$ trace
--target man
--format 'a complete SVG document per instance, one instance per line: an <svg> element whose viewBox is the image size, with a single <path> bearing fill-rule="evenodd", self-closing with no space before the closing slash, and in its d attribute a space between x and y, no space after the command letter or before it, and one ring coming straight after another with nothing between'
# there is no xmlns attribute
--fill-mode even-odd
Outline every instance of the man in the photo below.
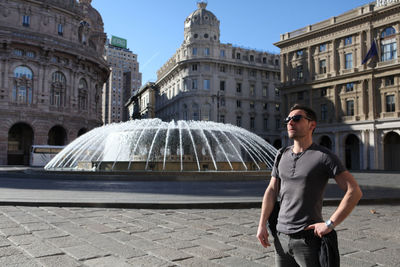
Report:
<svg viewBox="0 0 400 267"><path fill-rule="evenodd" d="M321 243L321 237L329 233L348 216L361 198L362 193L355 179L345 168L337 156L328 149L312 142L312 135L316 126L316 115L313 110L305 106L296 105L291 108L289 116L285 119L289 138L294 140L294 145L283 149L279 162L275 158L275 163L272 171L270 183L264 194L257 236L264 248L270 246L266 225L279 193L281 200L281 208L278 216L277 233L274 238L276 265L285 267L296 266L319 266L318 253ZM325 223L322 217L322 207L323 195L329 178L334 178L339 187L346 192L338 207Z"/></svg>

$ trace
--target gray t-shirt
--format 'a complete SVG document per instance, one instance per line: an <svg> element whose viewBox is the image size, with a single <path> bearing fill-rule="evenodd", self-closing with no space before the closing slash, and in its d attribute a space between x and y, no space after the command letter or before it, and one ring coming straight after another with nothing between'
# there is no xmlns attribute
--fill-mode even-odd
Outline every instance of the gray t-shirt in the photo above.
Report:
<svg viewBox="0 0 400 267"><path fill-rule="evenodd" d="M272 176L281 180L280 191L281 206L278 218L277 231L287 234L299 232L309 225L323 221L322 214L322 203L325 190L329 178L333 178L337 175L346 170L337 156L327 148L313 143L308 149L301 153L295 154L292 150L293 146L287 147L282 153L278 168L276 158L272 172Z"/></svg>

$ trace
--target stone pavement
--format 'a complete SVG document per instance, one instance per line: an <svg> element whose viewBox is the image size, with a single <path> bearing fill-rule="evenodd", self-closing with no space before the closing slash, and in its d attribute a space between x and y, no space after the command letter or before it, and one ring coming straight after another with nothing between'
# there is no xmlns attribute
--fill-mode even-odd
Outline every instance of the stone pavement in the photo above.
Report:
<svg viewBox="0 0 400 267"><path fill-rule="evenodd" d="M267 184L266 180L246 181L162 181L119 180L111 178L81 179L77 177L51 175L26 169L5 167L0 167L0 266L190 266L274 266L273 248L264 249L255 238L259 216L261 198ZM400 173L367 172L363 173L353 173L364 192L363 201L337 229L338 233L342 266L400 266ZM328 185L323 212L326 219L333 212L343 193L332 182Z"/></svg>
<svg viewBox="0 0 400 267"><path fill-rule="evenodd" d="M274 254L272 248L264 249L258 242L256 236L259 208L241 209L119 209L101 208L1 206L0 211L0 266L113 266L274 266ZM341 257L341 266L400 266L400 235L399 231L400 205L362 205L357 207L343 223L337 227ZM324 207L323 212L326 218L333 212L334 207Z"/></svg>

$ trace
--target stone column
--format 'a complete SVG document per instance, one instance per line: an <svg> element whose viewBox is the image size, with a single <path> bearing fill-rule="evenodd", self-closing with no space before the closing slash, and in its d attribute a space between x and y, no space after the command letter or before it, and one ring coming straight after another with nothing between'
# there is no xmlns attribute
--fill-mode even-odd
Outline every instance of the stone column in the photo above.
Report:
<svg viewBox="0 0 400 267"><path fill-rule="evenodd" d="M313 64L314 66L312 59L311 47L309 47L311 46L307 47L307 55L308 67L307 65L308 71L308 80L311 81L312 81L312 76L314 75L313 70Z"/></svg>
<svg viewBox="0 0 400 267"><path fill-rule="evenodd" d="M376 99L374 89L375 80L372 74L371 77L371 78L367 80L368 84L368 108L369 106L368 118L369 120L373 120L375 119L376 103Z"/></svg>
<svg viewBox="0 0 400 267"><path fill-rule="evenodd" d="M280 55L281 63L281 80L283 83L286 82L287 79L285 75L286 75L286 59L287 55L286 54L282 54Z"/></svg>
<svg viewBox="0 0 400 267"><path fill-rule="evenodd" d="M335 109L334 111L335 121L338 122L339 120L339 115L341 104L341 103L339 95L339 85L335 84L333 87L334 93L333 101L334 109Z"/></svg>

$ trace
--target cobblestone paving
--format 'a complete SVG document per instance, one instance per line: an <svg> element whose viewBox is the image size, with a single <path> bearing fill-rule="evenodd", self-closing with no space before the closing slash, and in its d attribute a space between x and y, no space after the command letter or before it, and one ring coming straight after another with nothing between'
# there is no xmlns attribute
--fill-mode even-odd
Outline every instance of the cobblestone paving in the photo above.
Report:
<svg viewBox="0 0 400 267"><path fill-rule="evenodd" d="M0 266L123 266L274 266L274 254L272 248L264 249L255 238L260 209L196 209L174 210L79 208L0 206ZM357 206L351 215L338 229L342 266L400 266L400 206L382 205ZM324 214L327 218L333 211L334 207L324 207Z"/></svg>

